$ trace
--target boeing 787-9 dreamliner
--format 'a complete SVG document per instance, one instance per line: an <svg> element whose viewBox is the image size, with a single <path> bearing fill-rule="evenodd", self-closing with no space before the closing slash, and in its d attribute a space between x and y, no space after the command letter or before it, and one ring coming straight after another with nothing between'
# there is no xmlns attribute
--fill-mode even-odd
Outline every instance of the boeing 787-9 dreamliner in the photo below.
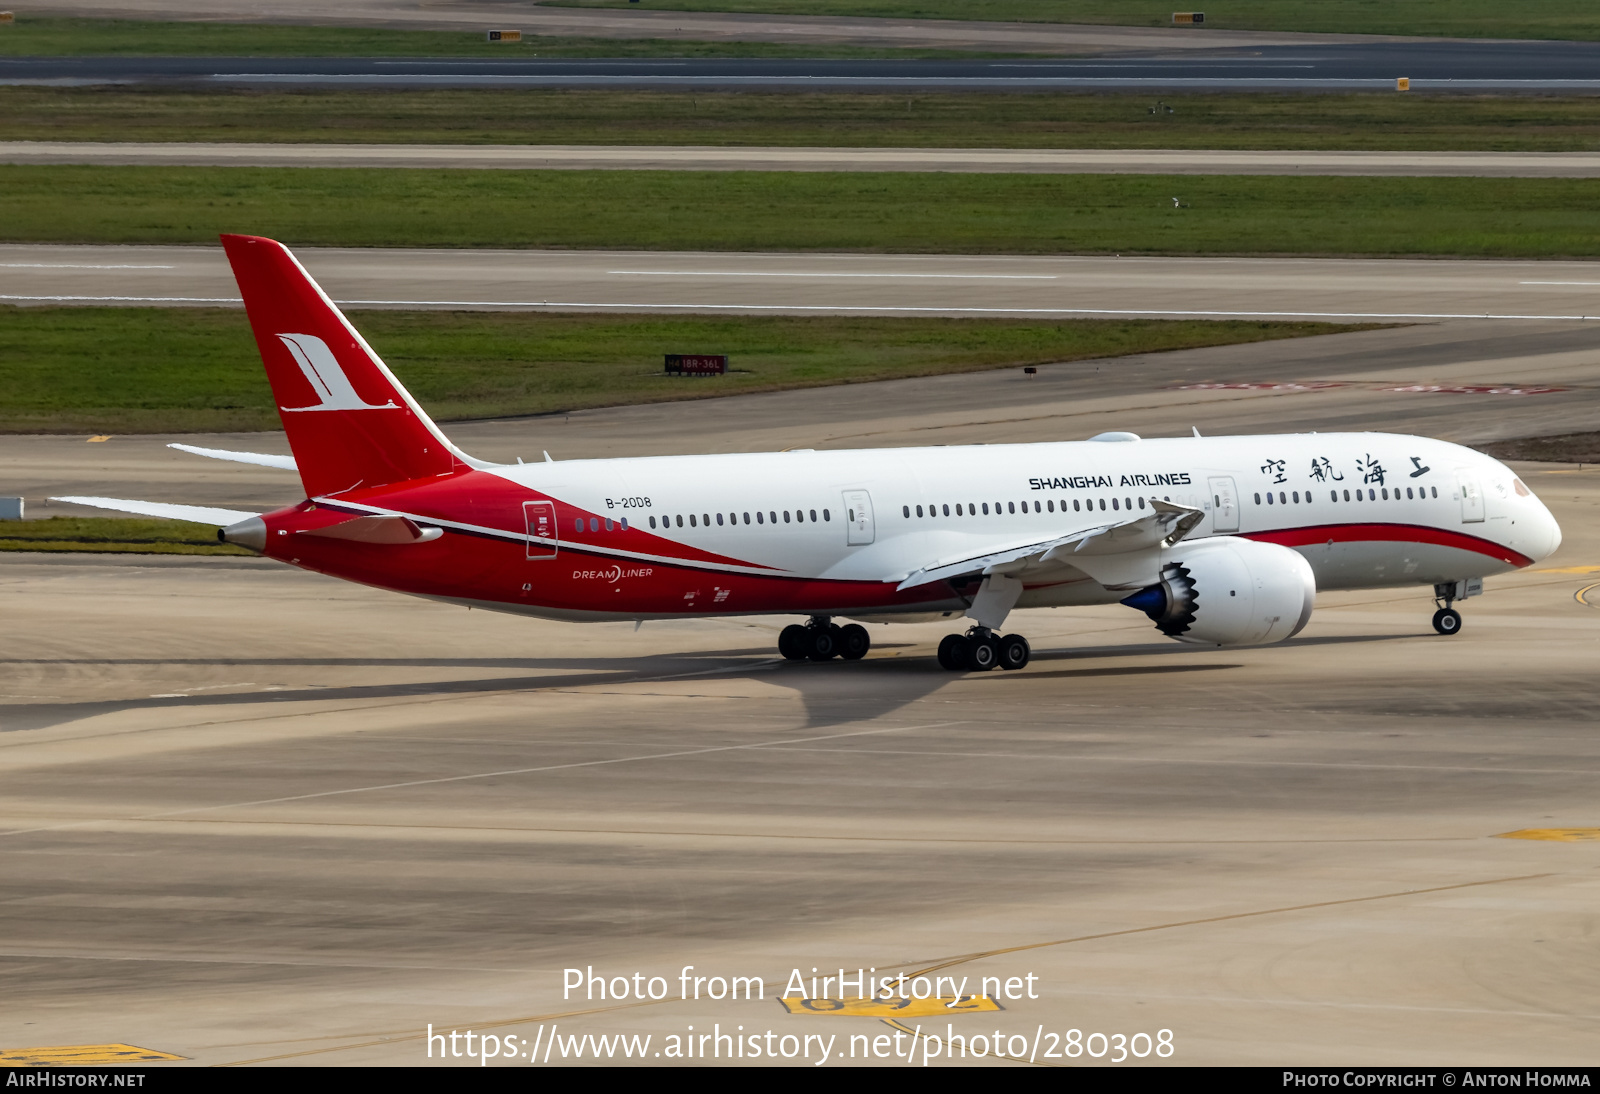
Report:
<svg viewBox="0 0 1600 1094"><path fill-rule="evenodd" d="M1550 512L1504 464L1455 444L1405 435L1362 433L1149 439L1116 431L1078 442L578 460L507 465L472 458L449 441L286 247L267 238L223 236L293 457L194 449L198 454L298 470L305 498L267 514L106 498L59 499L129 512L217 523L223 540L306 570L453 604L561 620L630 620L739 615L791 615L804 618L781 631L778 648L789 659L861 658L871 645L866 628L839 618L891 622L966 617L971 624L941 641L938 661L950 670L1022 669L1030 658L1029 643L1003 626L1014 609L1120 603L1144 613L1169 639L1209 645L1269 644L1289 639L1307 625L1318 589L1432 587L1437 632L1454 635L1462 624L1453 602L1481 592L1483 578L1530 565L1555 551L1562 535Z"/></svg>

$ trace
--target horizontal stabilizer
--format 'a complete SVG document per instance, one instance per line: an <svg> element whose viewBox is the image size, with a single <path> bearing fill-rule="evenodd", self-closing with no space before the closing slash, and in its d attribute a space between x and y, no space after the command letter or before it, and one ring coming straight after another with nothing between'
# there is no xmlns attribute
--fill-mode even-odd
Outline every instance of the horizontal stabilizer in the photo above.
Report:
<svg viewBox="0 0 1600 1094"><path fill-rule="evenodd" d="M188 453L215 459L276 468L284 470L294 471L298 469L294 457L290 456L211 449L178 443L170 443L167 447Z"/></svg>
<svg viewBox="0 0 1600 1094"><path fill-rule="evenodd" d="M51 498L50 500L148 516L222 526L228 526L259 515L253 512L198 506L98 497L68 496Z"/></svg>
<svg viewBox="0 0 1600 1094"><path fill-rule="evenodd" d="M442 536L442 529L435 526L424 527L401 515L370 515L357 517L337 524L303 531L298 534L376 544L407 544L432 541Z"/></svg>

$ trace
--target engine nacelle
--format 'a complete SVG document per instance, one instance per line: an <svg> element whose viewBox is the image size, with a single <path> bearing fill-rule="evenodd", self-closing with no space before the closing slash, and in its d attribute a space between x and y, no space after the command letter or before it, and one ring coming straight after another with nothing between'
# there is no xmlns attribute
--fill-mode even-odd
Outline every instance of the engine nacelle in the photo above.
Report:
<svg viewBox="0 0 1600 1094"><path fill-rule="evenodd" d="M1183 642L1222 646L1276 643L1295 635L1309 622L1315 603L1315 578L1310 566L1298 552L1282 546L1234 537L1217 537L1180 545L1167 553L1170 560L1163 565L1160 582L1121 601L1146 613L1162 633Z"/></svg>

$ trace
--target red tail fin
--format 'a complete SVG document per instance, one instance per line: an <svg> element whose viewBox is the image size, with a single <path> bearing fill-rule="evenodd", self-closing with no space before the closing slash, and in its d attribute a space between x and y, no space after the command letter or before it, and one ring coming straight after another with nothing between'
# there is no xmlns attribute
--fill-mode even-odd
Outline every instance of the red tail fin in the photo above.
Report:
<svg viewBox="0 0 1600 1094"><path fill-rule="evenodd" d="M307 495L311 497L466 470L466 457L453 447L285 246L269 239L225 234L222 241L236 278Z"/></svg>

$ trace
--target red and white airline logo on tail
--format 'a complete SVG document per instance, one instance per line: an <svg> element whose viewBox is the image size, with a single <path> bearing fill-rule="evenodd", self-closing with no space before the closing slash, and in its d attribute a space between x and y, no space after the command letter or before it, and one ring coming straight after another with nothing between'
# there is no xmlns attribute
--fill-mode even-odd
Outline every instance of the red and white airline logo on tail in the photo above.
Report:
<svg viewBox="0 0 1600 1094"><path fill-rule="evenodd" d="M316 405L300 407L279 407L284 412L378 409L399 409L398 405L392 400L383 404L371 404L363 401L354 389L332 351L322 339L308 334L276 334L277 338L284 344L321 401Z"/></svg>

